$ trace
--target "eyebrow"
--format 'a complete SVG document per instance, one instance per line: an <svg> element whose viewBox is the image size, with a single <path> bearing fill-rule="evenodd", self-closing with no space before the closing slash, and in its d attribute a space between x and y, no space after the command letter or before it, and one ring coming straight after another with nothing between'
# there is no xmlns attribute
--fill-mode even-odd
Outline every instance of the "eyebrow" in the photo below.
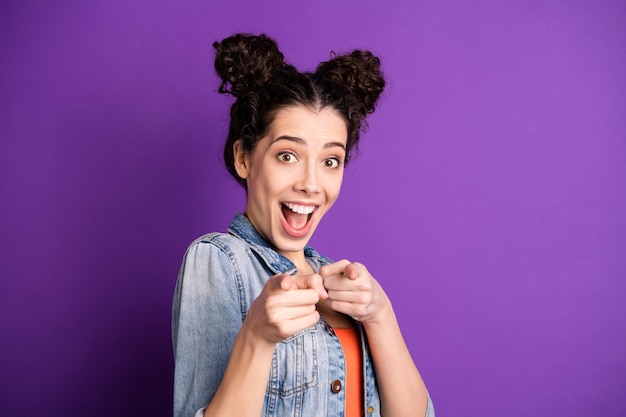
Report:
<svg viewBox="0 0 626 417"><path fill-rule="evenodd" d="M304 139L297 137L286 135L282 135L272 140L272 143L274 143L281 140L285 140L297 143L302 145L306 145L306 141ZM343 149L344 151L346 150L346 146L342 143L333 141L334 142L329 142L324 144L324 148L339 147Z"/></svg>

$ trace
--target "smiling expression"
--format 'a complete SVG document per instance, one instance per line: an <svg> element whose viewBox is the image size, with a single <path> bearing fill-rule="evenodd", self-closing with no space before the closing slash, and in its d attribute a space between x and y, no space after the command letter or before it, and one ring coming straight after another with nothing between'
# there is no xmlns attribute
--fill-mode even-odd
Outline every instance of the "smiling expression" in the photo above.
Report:
<svg viewBox="0 0 626 417"><path fill-rule="evenodd" d="M322 218L336 200L340 192L346 155L347 130L346 123L336 111L328 107L318 110L302 106L292 106L279 111L268 129L267 134L260 139L251 153L243 153L239 141L234 144L235 166L240 177L246 180L247 188L246 215L258 232L281 253L293 261L297 265L304 259L303 250Z"/></svg>

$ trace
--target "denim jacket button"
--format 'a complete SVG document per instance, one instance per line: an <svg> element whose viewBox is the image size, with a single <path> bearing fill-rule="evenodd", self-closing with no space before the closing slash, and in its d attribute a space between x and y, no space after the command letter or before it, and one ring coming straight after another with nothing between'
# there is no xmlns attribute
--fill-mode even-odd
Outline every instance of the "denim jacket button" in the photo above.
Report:
<svg viewBox="0 0 626 417"><path fill-rule="evenodd" d="M342 388L342 384L340 380L334 380L331 384L331 391L336 394L340 392Z"/></svg>
<svg viewBox="0 0 626 417"><path fill-rule="evenodd" d="M373 413L375 411L374 407L371 407L371 406L367 408L367 413L368 415Z"/></svg>

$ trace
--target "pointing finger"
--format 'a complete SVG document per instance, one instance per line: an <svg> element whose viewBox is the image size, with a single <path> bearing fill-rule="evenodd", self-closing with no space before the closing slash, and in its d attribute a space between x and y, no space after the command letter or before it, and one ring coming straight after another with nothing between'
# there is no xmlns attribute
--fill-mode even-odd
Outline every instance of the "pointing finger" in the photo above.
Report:
<svg viewBox="0 0 626 417"><path fill-rule="evenodd" d="M365 268L361 263L355 262L356 263L352 263L345 268L345 273L348 278L352 280L355 280L364 272Z"/></svg>
<svg viewBox="0 0 626 417"><path fill-rule="evenodd" d="M280 280L280 288L283 290L288 291L292 288L294 287L294 283L292 277L291 277L287 275L283 275Z"/></svg>
<svg viewBox="0 0 626 417"><path fill-rule="evenodd" d="M317 274L311 274L309 275L300 275L292 276L293 282L297 288L302 289L313 289L317 291L322 299L328 298L328 294L323 284L323 280L321 276Z"/></svg>
<svg viewBox="0 0 626 417"><path fill-rule="evenodd" d="M293 287L293 283L292 278L285 274L279 274L273 276L267 281L265 285L268 289L273 290L280 290L289 291Z"/></svg>
<svg viewBox="0 0 626 417"><path fill-rule="evenodd" d="M319 273L324 279L332 275L339 275L343 274L346 267L350 265L350 261L344 259L340 261L320 267Z"/></svg>

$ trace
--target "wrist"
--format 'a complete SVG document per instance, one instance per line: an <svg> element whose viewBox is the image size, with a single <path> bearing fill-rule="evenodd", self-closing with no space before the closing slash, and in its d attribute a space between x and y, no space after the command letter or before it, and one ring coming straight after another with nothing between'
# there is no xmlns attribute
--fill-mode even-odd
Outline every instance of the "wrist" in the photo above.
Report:
<svg viewBox="0 0 626 417"><path fill-rule="evenodd" d="M387 326L391 323L397 322L396 321L395 313L390 301L385 295L384 300L381 304L376 310L375 314L371 314L373 315L367 319L362 321L362 323L366 329L373 327Z"/></svg>
<svg viewBox="0 0 626 417"><path fill-rule="evenodd" d="M269 350L273 353L277 342L272 341L265 338L259 328L260 326L256 325L250 320L248 315L243 322L237 338L241 341L242 345L252 347L256 349Z"/></svg>

